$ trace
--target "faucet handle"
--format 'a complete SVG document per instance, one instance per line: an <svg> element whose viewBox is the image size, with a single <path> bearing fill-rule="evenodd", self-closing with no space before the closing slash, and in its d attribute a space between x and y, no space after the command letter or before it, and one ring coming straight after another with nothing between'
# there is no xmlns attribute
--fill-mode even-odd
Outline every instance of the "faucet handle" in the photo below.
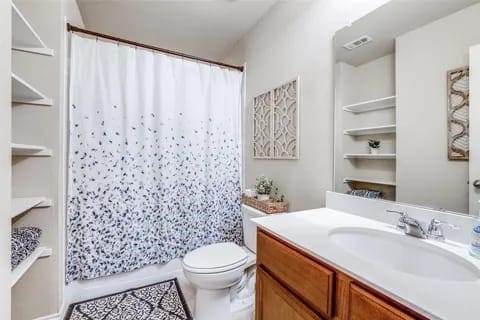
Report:
<svg viewBox="0 0 480 320"><path fill-rule="evenodd" d="M398 228L403 230L406 229L405 220L408 216L407 212L405 211L400 211L387 209L386 212L392 214L396 214L400 215L397 225Z"/></svg>
<svg viewBox="0 0 480 320"><path fill-rule="evenodd" d="M429 225L427 234L429 238L432 238L438 240L443 240L445 239L444 232L442 226L447 226L454 230L459 230L460 226L455 224L447 223L449 222L439 220L435 218L433 218L430 223Z"/></svg>
<svg viewBox="0 0 480 320"><path fill-rule="evenodd" d="M460 228L460 226L456 224L452 224L445 221L439 220L435 218L433 218L430 223L431 226L442 226L444 225L449 227L454 230L459 230Z"/></svg>

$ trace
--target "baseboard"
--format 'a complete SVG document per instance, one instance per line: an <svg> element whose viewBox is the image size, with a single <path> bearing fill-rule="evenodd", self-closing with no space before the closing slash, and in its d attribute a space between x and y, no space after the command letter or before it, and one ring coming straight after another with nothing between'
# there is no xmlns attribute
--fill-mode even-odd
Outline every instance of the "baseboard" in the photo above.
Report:
<svg viewBox="0 0 480 320"><path fill-rule="evenodd" d="M64 303L63 303L58 313L56 313L32 319L33 320L63 320L68 306Z"/></svg>
<svg viewBox="0 0 480 320"><path fill-rule="evenodd" d="M54 314L48 315L40 317L33 319L34 320L61 320L62 318L61 314L60 313L56 313Z"/></svg>

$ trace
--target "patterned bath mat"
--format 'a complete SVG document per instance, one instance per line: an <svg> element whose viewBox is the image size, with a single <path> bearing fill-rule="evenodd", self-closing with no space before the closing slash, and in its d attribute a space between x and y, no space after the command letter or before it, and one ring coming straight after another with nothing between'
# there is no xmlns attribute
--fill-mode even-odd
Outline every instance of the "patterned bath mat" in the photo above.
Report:
<svg viewBox="0 0 480 320"><path fill-rule="evenodd" d="M154 284L117 293L85 301L71 304L64 320L191 320L193 319L184 298L177 279L173 279Z"/></svg>

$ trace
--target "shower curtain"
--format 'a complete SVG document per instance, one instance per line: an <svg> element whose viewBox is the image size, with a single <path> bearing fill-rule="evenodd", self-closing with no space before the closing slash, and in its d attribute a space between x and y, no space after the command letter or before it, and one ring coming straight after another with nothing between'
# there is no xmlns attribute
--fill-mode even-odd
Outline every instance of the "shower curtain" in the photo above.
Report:
<svg viewBox="0 0 480 320"><path fill-rule="evenodd" d="M187 60L151 51L83 37L73 34L71 41L69 124L70 128L67 224L67 282L104 276L130 271L149 264L165 263L203 245L229 241L240 243L242 239L240 203L241 151L241 116L242 72Z"/></svg>

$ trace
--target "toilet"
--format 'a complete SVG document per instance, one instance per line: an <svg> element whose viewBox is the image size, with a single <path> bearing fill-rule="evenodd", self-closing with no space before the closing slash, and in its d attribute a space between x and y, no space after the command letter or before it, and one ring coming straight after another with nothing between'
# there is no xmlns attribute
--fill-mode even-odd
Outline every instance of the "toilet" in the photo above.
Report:
<svg viewBox="0 0 480 320"><path fill-rule="evenodd" d="M196 289L195 310L195 320L234 320L239 319L234 315L245 313L253 309L255 293L254 289L256 254L256 226L250 219L264 216L267 214L243 204L241 208L242 213L243 231L245 247L241 247L234 243L218 243L204 246L190 252L183 258L182 265L185 276Z"/></svg>

